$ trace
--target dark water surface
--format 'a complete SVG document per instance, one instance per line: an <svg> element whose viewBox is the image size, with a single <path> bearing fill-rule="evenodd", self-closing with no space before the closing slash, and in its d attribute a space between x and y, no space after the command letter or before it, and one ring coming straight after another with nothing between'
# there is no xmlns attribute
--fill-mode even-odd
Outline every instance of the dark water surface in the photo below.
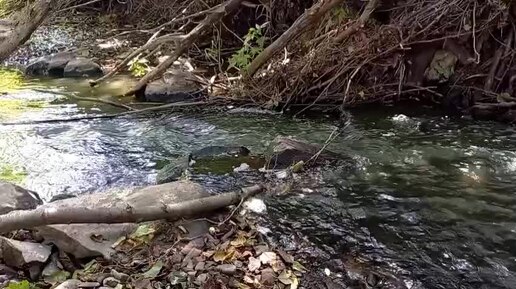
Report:
<svg viewBox="0 0 516 289"><path fill-rule="evenodd" d="M289 247L293 238L304 238L318 245L326 259L360 259L370 265L382 267L403 280L402 287L411 288L516 288L516 133L513 127L492 123L449 118L429 113L419 113L409 117L390 111L353 112L350 124L332 145L331 149L351 156L358 163L355 172L333 168L323 171L324 185L315 186L312 193L299 192L266 200L271 221L269 227L283 245ZM166 113L134 118L107 119L34 125L0 125L0 164L21 170L27 174L23 185L38 192L47 201L55 194L68 193L77 194L133 185L153 184L158 168L168 157L211 145L237 144L247 146L254 152L262 152L276 135L290 135L313 142L323 143L335 127L335 123L311 120L290 120L286 118L257 115L247 115ZM115 108L92 103L74 101L55 94L31 91L29 87L59 88L86 96L108 97L128 85L127 79L119 78L100 89L91 91L84 81L35 81L26 83L24 88L0 97L10 99L31 99L45 102L44 108L31 108L18 113L0 116L4 122L67 117L119 111Z"/></svg>

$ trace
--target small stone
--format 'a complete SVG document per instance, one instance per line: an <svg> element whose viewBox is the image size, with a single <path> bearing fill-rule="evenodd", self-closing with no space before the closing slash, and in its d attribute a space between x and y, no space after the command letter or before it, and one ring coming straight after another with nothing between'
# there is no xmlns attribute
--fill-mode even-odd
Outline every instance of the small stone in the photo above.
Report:
<svg viewBox="0 0 516 289"><path fill-rule="evenodd" d="M78 285L79 288L95 288L100 287L101 284L97 282L80 282Z"/></svg>
<svg viewBox="0 0 516 289"><path fill-rule="evenodd" d="M193 282L197 285L201 285L204 284L207 280L208 279L208 275L207 273L203 273L203 274L198 275L195 281Z"/></svg>
<svg viewBox="0 0 516 289"><path fill-rule="evenodd" d="M194 279L197 273L196 271L190 271L188 272L187 273L188 276L192 281L193 277Z"/></svg>
<svg viewBox="0 0 516 289"><path fill-rule="evenodd" d="M175 255L174 253L170 259L171 262L175 264L180 263L183 259L183 255L180 253L175 253Z"/></svg>
<svg viewBox="0 0 516 289"><path fill-rule="evenodd" d="M234 172L241 172L248 171L252 168L246 163L242 163L241 165L233 169Z"/></svg>
<svg viewBox="0 0 516 289"><path fill-rule="evenodd" d="M198 263L197 263L194 269L196 271L203 271L205 267L205 262L200 262Z"/></svg>
<svg viewBox="0 0 516 289"><path fill-rule="evenodd" d="M243 267L243 262L237 260L237 261L234 262L234 265L237 266L235 267L239 269Z"/></svg>
<svg viewBox="0 0 516 289"><path fill-rule="evenodd" d="M192 248L184 258L183 261L183 263L187 262L191 260L196 257L200 256L202 252L202 251L196 248Z"/></svg>
<svg viewBox="0 0 516 289"><path fill-rule="evenodd" d="M221 264L223 265L219 265L216 267L218 271L224 274L231 275L235 274L236 270L237 269L235 265L231 264Z"/></svg>
<svg viewBox="0 0 516 289"><path fill-rule="evenodd" d="M181 253L185 255L186 255L193 249L191 248L201 249L205 246L205 242L203 238L196 238L188 243L182 248Z"/></svg>
<svg viewBox="0 0 516 289"><path fill-rule="evenodd" d="M62 283L53 289L75 289L79 288L79 283L80 285L81 281L73 279L71 279Z"/></svg>
<svg viewBox="0 0 516 289"><path fill-rule="evenodd" d="M105 286L114 288L115 287L120 283L120 281L113 277L108 277L103 280L103 285Z"/></svg>
<svg viewBox="0 0 516 289"><path fill-rule="evenodd" d="M255 253L256 255L260 255L264 252L265 252L269 251L269 247L266 245L258 245L254 247Z"/></svg>

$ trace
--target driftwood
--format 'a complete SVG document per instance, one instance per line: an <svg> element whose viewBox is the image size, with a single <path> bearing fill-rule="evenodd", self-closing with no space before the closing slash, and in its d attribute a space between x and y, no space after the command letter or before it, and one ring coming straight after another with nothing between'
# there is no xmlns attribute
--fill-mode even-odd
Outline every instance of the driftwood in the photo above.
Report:
<svg viewBox="0 0 516 289"><path fill-rule="evenodd" d="M248 78L252 77L268 60L282 50L292 41L298 37L320 21L325 14L344 0L328 0L330 1L320 0L298 18L290 28L271 44L262 51L251 63L245 73Z"/></svg>
<svg viewBox="0 0 516 289"><path fill-rule="evenodd" d="M169 56L169 58L160 64L146 75L131 89L124 95L128 96L133 95L138 91L145 87L146 84L165 72L171 65L197 41L199 37L205 33L212 25L220 21L225 16L238 8L243 1L244 0L229 0L209 13L206 18L187 34L176 41L177 46L173 54Z"/></svg>
<svg viewBox="0 0 516 289"><path fill-rule="evenodd" d="M52 6L55 1L53 0L38 0L33 4L29 4L22 10L14 16L13 25L10 30L0 39L0 63L4 60L22 44L28 40L32 34L43 21L49 13Z"/></svg>
<svg viewBox="0 0 516 289"><path fill-rule="evenodd" d="M0 233L8 232L24 228L31 228L45 225L60 224L85 223L132 223L164 219L171 220L177 220L182 218L195 216L205 212L213 211L221 208L236 204L249 197L257 194L263 191L263 186L256 185L251 187L241 189L241 191L225 193L219 195L173 204L164 204L160 207L141 207L143 208L123 207L90 209L82 207L58 208L42 208L26 211L13 211L5 215L0 215Z"/></svg>

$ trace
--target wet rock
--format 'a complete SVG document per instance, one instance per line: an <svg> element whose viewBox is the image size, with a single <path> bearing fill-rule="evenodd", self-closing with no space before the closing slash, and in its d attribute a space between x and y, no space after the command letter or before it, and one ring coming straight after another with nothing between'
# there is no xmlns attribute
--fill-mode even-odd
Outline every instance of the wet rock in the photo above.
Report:
<svg viewBox="0 0 516 289"><path fill-rule="evenodd" d="M77 289L81 283L81 281L73 279L71 279L62 283L58 286L53 289Z"/></svg>
<svg viewBox="0 0 516 289"><path fill-rule="evenodd" d="M135 94L136 98L140 101L170 103L196 100L202 96L202 92L196 82L191 80L195 78L191 73L178 70L167 72L162 79L149 83L141 90Z"/></svg>
<svg viewBox="0 0 516 289"><path fill-rule="evenodd" d="M0 181L0 215L5 214L11 211L16 210L27 210L36 208L38 205L42 204L42 200L39 197L37 193L27 190L19 186L6 182Z"/></svg>
<svg viewBox="0 0 516 289"><path fill-rule="evenodd" d="M301 161L307 163L316 154L321 150L322 146L307 143L287 137L277 137L273 142L273 144L267 156L267 169L285 169ZM331 161L335 161L343 158L343 157L326 149L322 151L314 162L318 165Z"/></svg>
<svg viewBox="0 0 516 289"><path fill-rule="evenodd" d="M51 198L49 202L53 202L66 199L73 198L77 196L73 194L63 193L64 194L59 194L55 195Z"/></svg>
<svg viewBox="0 0 516 289"><path fill-rule="evenodd" d="M96 63L89 59L85 58L77 58L69 61L65 66L63 76L66 77L91 77L102 76L103 72L100 66Z"/></svg>
<svg viewBox="0 0 516 289"><path fill-rule="evenodd" d="M158 184L162 184L175 181L179 179L188 168L189 167L190 157L188 156L181 156L179 157L170 159L169 163L161 169L159 170L157 175L156 180Z"/></svg>
<svg viewBox="0 0 516 289"><path fill-rule="evenodd" d="M195 183L188 181L178 181L176 182L152 186L128 189L121 191L114 191L102 193L83 195L73 199L66 199L43 205L46 208L65 208L72 207L78 203L87 208L111 208L116 207L121 208L134 207L161 206L163 203L170 204L209 196L203 187ZM50 242L56 245L60 249L78 258L101 256L109 260L114 251L112 246L119 238L132 232L137 228L137 224L73 224L69 225L54 225L44 226L37 228L39 232L46 242ZM98 236L93 239L92 236Z"/></svg>
<svg viewBox="0 0 516 289"><path fill-rule="evenodd" d="M191 153L191 159L214 158L212 157L229 156L237 157L242 156L249 156L250 150L243 146L210 146L197 150Z"/></svg>
<svg viewBox="0 0 516 289"><path fill-rule="evenodd" d="M237 269L235 265L233 264L220 264L222 265L218 265L216 268L218 271L224 274L231 275L235 274Z"/></svg>
<svg viewBox="0 0 516 289"><path fill-rule="evenodd" d="M50 256L51 252L51 248L47 246L38 243L24 242L18 241L2 237L0 237L2 257L5 261L6 265L16 267L21 267L27 264L35 262L38 263L45 263Z"/></svg>
<svg viewBox="0 0 516 289"><path fill-rule="evenodd" d="M31 76L44 76L59 77L63 77L65 68L68 63L77 56L72 52L61 52L55 54L42 57L28 64L25 70L25 74Z"/></svg>

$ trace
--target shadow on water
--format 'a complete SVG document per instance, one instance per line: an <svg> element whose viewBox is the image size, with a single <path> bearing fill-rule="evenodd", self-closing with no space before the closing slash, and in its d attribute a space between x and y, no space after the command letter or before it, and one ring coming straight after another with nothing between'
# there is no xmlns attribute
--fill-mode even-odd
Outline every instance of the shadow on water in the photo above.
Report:
<svg viewBox="0 0 516 289"><path fill-rule="evenodd" d="M295 191L287 195L266 198L269 222L264 223L272 232L271 237L288 249L303 251L313 256L314 265L347 268L348 275L355 263L365 262L369 268L380 268L404 279L398 285L380 288L516 288L516 151L516 134L514 128L486 122L478 123L465 119L453 119L423 112L408 117L392 111L361 111L353 113L351 123L331 146L333 150L353 157L357 165L354 171L332 168L322 170L323 182L311 184L310 190ZM167 113L135 118L123 118L48 124L0 126L0 163L22 169L27 175L22 185L38 192L48 201L55 194L68 193L77 194L128 186L154 184L157 169L168 158L210 145L243 145L258 153L263 152L276 135L291 135L313 142L323 143L334 128L334 123L310 120L294 120L281 117L250 115ZM108 99L127 86L127 78L118 78L103 88L92 90L84 83L69 80L35 81L26 83L24 89L1 97L46 101L44 106L8 116L10 121L56 118L115 112L120 110L102 104L81 102L55 95L30 91L31 87L61 88L69 92ZM217 187L227 180L207 173L202 181ZM317 249L309 252L302 248L303 242L314 243Z"/></svg>

